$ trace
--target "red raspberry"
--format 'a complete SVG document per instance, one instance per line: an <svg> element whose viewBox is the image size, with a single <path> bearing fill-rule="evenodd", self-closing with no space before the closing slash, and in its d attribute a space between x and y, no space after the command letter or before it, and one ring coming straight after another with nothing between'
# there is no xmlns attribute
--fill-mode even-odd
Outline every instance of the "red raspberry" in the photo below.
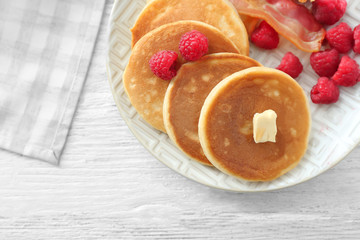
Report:
<svg viewBox="0 0 360 240"><path fill-rule="evenodd" d="M360 71L359 66L356 61L345 55L346 56L343 56L339 65L338 69L332 78L335 84L348 87L350 86L354 86L357 82L360 75Z"/></svg>
<svg viewBox="0 0 360 240"><path fill-rule="evenodd" d="M185 60L190 61L195 61L199 59L208 52L208 40L206 36L200 32L196 30L192 30L192 31L185 33L181 38L179 46L179 50Z"/></svg>
<svg viewBox="0 0 360 240"><path fill-rule="evenodd" d="M296 57L293 53L289 52L285 54L280 64L277 68L278 69L288 74L292 77L294 78L298 77L303 70L303 66L300 61L298 57Z"/></svg>
<svg viewBox="0 0 360 240"><path fill-rule="evenodd" d="M310 57L310 63L315 72L321 77L332 77L337 70L338 67L340 62L340 57L338 51L335 49L328 49L328 50L312 53Z"/></svg>
<svg viewBox="0 0 360 240"><path fill-rule="evenodd" d="M253 32L251 36L251 41L257 46L261 48L268 49L276 49L279 43L279 37L278 33L265 21L262 21L259 25Z"/></svg>
<svg viewBox="0 0 360 240"><path fill-rule="evenodd" d="M160 51L153 55L149 61L149 64L152 72L158 77L164 80L171 80L176 74L176 62L178 55L176 52L172 51L162 50L164 51Z"/></svg>
<svg viewBox="0 0 360 240"><path fill-rule="evenodd" d="M347 53L351 48L352 50L353 40L353 32L352 30L347 23L343 22L337 26L327 31L326 36L326 38L331 47L335 48L336 49L341 53Z"/></svg>
<svg viewBox="0 0 360 240"><path fill-rule="evenodd" d="M319 23L328 25L332 25L339 21L340 19L344 14L346 10L347 4L346 0L316 0L312 5L312 11L315 18Z"/></svg>
<svg viewBox="0 0 360 240"><path fill-rule="evenodd" d="M339 98L339 88L335 85L333 81L329 80L329 78L325 77L320 77L318 80L317 84L313 86L313 87L310 94L312 102L316 104L328 104L337 102Z"/></svg>
<svg viewBox="0 0 360 240"><path fill-rule="evenodd" d="M354 49L353 47L354 52L359 53L360 53L360 25L356 26L358 27L355 27L353 35L354 39Z"/></svg>

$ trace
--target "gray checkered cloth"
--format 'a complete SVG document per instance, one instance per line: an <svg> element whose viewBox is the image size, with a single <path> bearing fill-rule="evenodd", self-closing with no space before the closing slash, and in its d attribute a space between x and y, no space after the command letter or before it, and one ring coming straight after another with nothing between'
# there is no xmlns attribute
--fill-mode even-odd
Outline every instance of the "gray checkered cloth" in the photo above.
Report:
<svg viewBox="0 0 360 240"><path fill-rule="evenodd" d="M72 120L86 75L91 58L100 23L105 0L0 0L0 147L20 154L54 163L58 163Z"/></svg>

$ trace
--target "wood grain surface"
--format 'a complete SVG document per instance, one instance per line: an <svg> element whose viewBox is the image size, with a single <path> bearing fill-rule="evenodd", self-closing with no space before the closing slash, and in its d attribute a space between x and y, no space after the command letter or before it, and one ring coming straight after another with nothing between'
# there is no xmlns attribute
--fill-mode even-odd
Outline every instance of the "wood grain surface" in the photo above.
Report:
<svg viewBox="0 0 360 240"><path fill-rule="evenodd" d="M130 132L122 119L114 103L107 80L105 68L107 25L112 5L110 0L107 3L102 25L87 80L59 167L4 151L0 151L0 239L188 239L360 239L360 147L356 148L348 157L335 167L318 177L309 181L293 187L273 192L246 194L234 193L210 188L186 179L168 168L151 156Z"/></svg>

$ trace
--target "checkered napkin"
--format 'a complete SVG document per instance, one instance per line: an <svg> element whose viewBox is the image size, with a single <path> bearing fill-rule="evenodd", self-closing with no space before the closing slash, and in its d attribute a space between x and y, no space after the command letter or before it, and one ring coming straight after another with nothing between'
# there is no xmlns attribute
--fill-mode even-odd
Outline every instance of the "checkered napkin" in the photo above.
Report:
<svg viewBox="0 0 360 240"><path fill-rule="evenodd" d="M78 101L86 75L100 23L105 0L0 0L0 147L20 154L54 163L58 163Z"/></svg>

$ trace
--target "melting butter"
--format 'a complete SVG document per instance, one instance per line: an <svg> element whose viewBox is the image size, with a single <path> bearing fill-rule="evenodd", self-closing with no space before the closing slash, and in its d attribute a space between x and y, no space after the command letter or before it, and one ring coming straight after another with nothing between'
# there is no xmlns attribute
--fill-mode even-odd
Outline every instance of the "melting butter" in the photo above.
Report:
<svg viewBox="0 0 360 240"><path fill-rule="evenodd" d="M255 142L257 143L272 142L276 142L276 137L277 131L276 120L277 116L276 112L270 109L268 110L267 110L262 113L256 113L253 118L253 137Z"/></svg>

